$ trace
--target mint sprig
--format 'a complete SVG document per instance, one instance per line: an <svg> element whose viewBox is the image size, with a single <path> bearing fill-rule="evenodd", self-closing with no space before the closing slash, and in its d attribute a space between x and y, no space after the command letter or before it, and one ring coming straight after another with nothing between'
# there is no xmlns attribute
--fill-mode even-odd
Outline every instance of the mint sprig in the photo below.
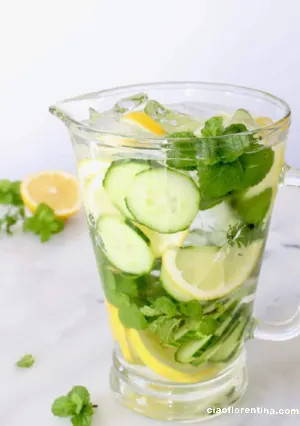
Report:
<svg viewBox="0 0 300 426"><path fill-rule="evenodd" d="M3 178L0 182L0 205L2 204L4 209L4 213L0 218L0 232L3 231L10 235L13 233L13 227L18 224L23 224L23 230L26 232L32 232L39 236L42 243L43 242L48 241L52 235L62 231L64 228L64 222L56 217L53 209L44 203L39 204L34 214L26 217L24 205L20 192L20 181L11 181Z"/></svg>
<svg viewBox="0 0 300 426"><path fill-rule="evenodd" d="M21 359L16 362L16 365L21 368L28 368L32 367L35 362L35 360L31 354L25 354Z"/></svg>
<svg viewBox="0 0 300 426"><path fill-rule="evenodd" d="M92 417L94 413L94 408L98 407L90 402L90 395L88 391L85 387L81 386L74 386L68 394L60 397L55 400L52 405L51 410L54 415L60 417L70 417L73 426L90 426L92 421Z"/></svg>
<svg viewBox="0 0 300 426"><path fill-rule="evenodd" d="M24 219L23 230L26 232L32 232L40 237L41 242L45 242L49 240L52 235L61 232L64 228L64 222L60 219L55 216L53 209L44 203L40 203L33 215Z"/></svg>

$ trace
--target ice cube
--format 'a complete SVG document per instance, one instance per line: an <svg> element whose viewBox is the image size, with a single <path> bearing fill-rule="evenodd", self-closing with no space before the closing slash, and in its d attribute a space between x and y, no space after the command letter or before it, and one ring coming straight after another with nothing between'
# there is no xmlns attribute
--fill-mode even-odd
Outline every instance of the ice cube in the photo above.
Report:
<svg viewBox="0 0 300 426"><path fill-rule="evenodd" d="M114 112L123 114L124 113L135 110L140 109L142 109L146 103L148 99L148 95L144 93L138 93L134 95L126 98L124 98L119 101L114 105L113 110Z"/></svg>
<svg viewBox="0 0 300 426"><path fill-rule="evenodd" d="M183 113L167 108L158 102L154 100L149 100L146 105L144 109L145 113L151 116L154 120L158 121L167 132L171 133L175 132L190 131L192 132L200 126L201 121L187 114Z"/></svg>

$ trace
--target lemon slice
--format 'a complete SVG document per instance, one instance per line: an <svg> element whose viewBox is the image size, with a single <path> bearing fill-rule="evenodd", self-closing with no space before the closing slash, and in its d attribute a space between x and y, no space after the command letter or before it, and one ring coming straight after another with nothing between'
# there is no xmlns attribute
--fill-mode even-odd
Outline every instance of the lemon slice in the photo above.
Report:
<svg viewBox="0 0 300 426"><path fill-rule="evenodd" d="M78 212L80 205L80 196L78 183L75 177L68 173L61 171L45 171L29 176L22 181L20 190L25 206L34 212L40 203L45 203L51 207L54 211L56 216L60 218L67 218Z"/></svg>
<svg viewBox="0 0 300 426"><path fill-rule="evenodd" d="M84 184L87 180L96 175L104 177L105 174L111 163L110 159L104 158L98 158L94 159L84 159L78 162L78 176L81 183Z"/></svg>
<svg viewBox="0 0 300 426"><path fill-rule="evenodd" d="M166 291L176 299L181 301L200 300L208 300L223 297L242 284L249 276L258 262L263 244L261 240L253 242L250 246L240 248L234 247L219 248L211 246L198 247L174 248L167 250L163 256L162 263L161 279Z"/></svg>
<svg viewBox="0 0 300 426"><path fill-rule="evenodd" d="M118 342L121 352L125 360L130 363L136 363L137 359L132 349L127 336L128 331L122 324L119 319L118 310L116 307L105 301L105 305L109 316L109 321L114 339Z"/></svg>
<svg viewBox="0 0 300 426"><path fill-rule="evenodd" d="M273 120L272 119L268 117L260 116L261 117L256 117L255 120L256 124L260 127L264 127L269 125L273 123Z"/></svg>
<svg viewBox="0 0 300 426"><path fill-rule="evenodd" d="M133 329L128 329L128 337L139 358L146 366L159 375L168 380L180 383L194 383L208 378L216 373L217 369L216 367L200 368L178 363L174 360L174 350L170 348L163 348L158 340L151 334L145 331L140 332Z"/></svg>
<svg viewBox="0 0 300 426"><path fill-rule="evenodd" d="M112 162L108 159L104 159L85 159L80 161L78 165L78 174L83 194L83 203L88 214L92 214L96 220L100 214L115 214L119 215L119 211L114 206L110 200L103 186L103 179L107 170Z"/></svg>
<svg viewBox="0 0 300 426"><path fill-rule="evenodd" d="M182 231L176 233L170 234L163 234L152 230L147 227L142 225L137 225L148 238L149 238L152 251L155 257L161 257L164 252L169 248L174 247L180 247L183 243L188 234L188 230Z"/></svg>
<svg viewBox="0 0 300 426"><path fill-rule="evenodd" d="M165 130L161 127L161 125L154 120L148 115L145 112L141 111L134 111L126 114L122 116L121 120L129 124L132 124L140 128L158 136L161 136L166 134Z"/></svg>

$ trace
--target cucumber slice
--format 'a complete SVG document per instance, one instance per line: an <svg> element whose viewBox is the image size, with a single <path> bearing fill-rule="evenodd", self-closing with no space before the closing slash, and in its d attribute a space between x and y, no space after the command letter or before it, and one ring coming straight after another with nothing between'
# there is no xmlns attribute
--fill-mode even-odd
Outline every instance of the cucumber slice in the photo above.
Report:
<svg viewBox="0 0 300 426"><path fill-rule="evenodd" d="M119 216L113 215L105 215L100 217L97 223L97 232L99 233L104 250L105 255L112 264L123 272L136 275L140 275L148 273L151 269L153 264L154 258L153 254L149 246L149 241L145 235L138 229Z"/></svg>
<svg viewBox="0 0 300 426"><path fill-rule="evenodd" d="M204 346L212 337L211 335L207 336L204 336L202 339L198 340L193 340L181 345L175 354L175 359L177 362L186 363L190 363L193 359L194 354Z"/></svg>
<svg viewBox="0 0 300 426"><path fill-rule="evenodd" d="M113 162L109 168L106 173L103 181L103 185L110 199L115 206L127 217L132 218L132 216L127 207L125 201L126 196L136 174L142 171L146 170L150 168L149 162L141 160L118 160Z"/></svg>
<svg viewBox="0 0 300 426"><path fill-rule="evenodd" d="M240 346L243 334L248 321L248 317L242 317L239 321L237 325L231 331L229 335L223 340L219 342L218 347L214 354L210 359L211 362L225 362L229 360Z"/></svg>
<svg viewBox="0 0 300 426"><path fill-rule="evenodd" d="M185 174L165 168L152 168L137 174L134 178L126 199L126 205L134 217L137 222L148 227L153 230L162 233L174 233L184 230L189 227L198 212L200 199L198 188L192 179Z"/></svg>

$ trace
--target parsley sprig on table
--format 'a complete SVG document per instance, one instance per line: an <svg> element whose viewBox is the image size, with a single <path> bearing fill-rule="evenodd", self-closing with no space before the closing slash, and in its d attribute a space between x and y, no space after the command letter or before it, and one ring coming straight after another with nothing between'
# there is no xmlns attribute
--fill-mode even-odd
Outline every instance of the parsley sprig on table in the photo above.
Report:
<svg viewBox="0 0 300 426"><path fill-rule="evenodd" d="M81 386L74 386L68 394L60 397L56 399L52 405L51 411L55 416L62 417L70 417L73 426L90 426L92 421L92 417L94 413L94 408L98 407L90 402L90 395L88 391L85 387Z"/></svg>
<svg viewBox="0 0 300 426"><path fill-rule="evenodd" d="M12 235L12 226L19 224L23 224L23 230L26 232L32 232L39 236L42 243L43 242L48 241L51 237L54 234L62 231L64 227L64 222L56 217L52 208L42 202L37 208L34 214L30 216L26 216L25 211L24 204L20 194L20 181L12 181L4 179L0 181L0 203L3 207L4 212L2 216L0 216L0 232L2 231Z"/></svg>

